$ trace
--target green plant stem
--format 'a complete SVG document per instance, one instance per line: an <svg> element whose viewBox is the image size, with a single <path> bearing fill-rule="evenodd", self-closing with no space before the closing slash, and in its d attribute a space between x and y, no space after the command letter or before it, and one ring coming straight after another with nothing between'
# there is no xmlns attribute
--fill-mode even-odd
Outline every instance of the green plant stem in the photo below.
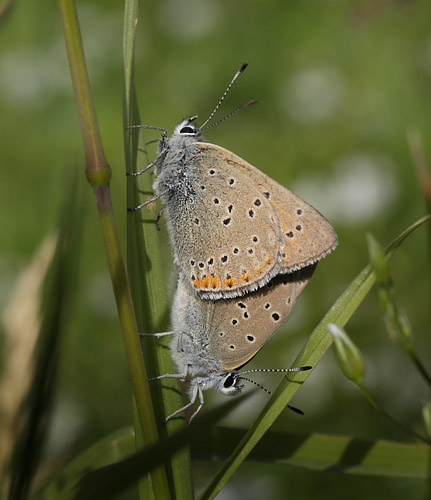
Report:
<svg viewBox="0 0 431 500"><path fill-rule="evenodd" d="M368 401L374 408L378 412L387 419L404 432L405 432L411 435L427 444L431 444L431 440L424 437L414 431L395 419L382 408L380 406L372 397L367 390L364 384L358 384L359 388L364 395Z"/></svg>
<svg viewBox="0 0 431 500"><path fill-rule="evenodd" d="M431 215L431 164L426 157L422 136L419 130L413 129L408 132L407 138L410 148L412 159L417 172L419 186L423 195L426 213ZM431 263L431 225L428 228L428 237L427 241L428 245L427 251L428 251L429 258L428 262ZM428 273L430 280L430 286L431 284L431 265L428 263Z"/></svg>
<svg viewBox="0 0 431 500"><path fill-rule="evenodd" d="M86 160L86 176L93 188L100 217L101 225L113 288L125 344L126 352L141 430L146 445L152 444L158 441L157 426L152 406L144 361L142 356L133 306L123 259L121 253L110 193L109 184L111 177L111 170L106 160L101 141L86 68L81 36L75 6L73 0L58 0L59 7L73 85L77 103ZM170 494L164 466L156 467L150 474L156 498L169 498Z"/></svg>
<svg viewBox="0 0 431 500"><path fill-rule="evenodd" d="M407 352L413 363L426 381L431 387L431 377L429 373L428 373L420 359L417 356L413 349L408 349Z"/></svg>
<svg viewBox="0 0 431 500"><path fill-rule="evenodd" d="M307 377L310 372L298 372L283 380L262 412L252 427L247 433L214 477L201 495L199 500L208 500L215 497L279 415L285 406ZM314 330L307 343L294 361L293 366L301 366L310 365L315 367L320 359L332 343L332 338L327 329L328 323L334 323L340 328L344 327L347 322L359 306L374 284L377 278L368 264L346 289ZM385 259L389 260L394 252L411 233L424 223L431 221L431 216L425 216L417 221L399 235L388 247L385 252Z"/></svg>
<svg viewBox="0 0 431 500"><path fill-rule="evenodd" d="M163 262L161 257L160 234L157 223L159 210L144 209L127 215L127 267L134 306L139 331L149 333L166 331L169 315L169 306ZM142 129L129 129L131 125L141 124L134 74L134 53L135 39L138 22L138 0L126 0L125 5L123 41L123 72L124 76L123 103L125 159L126 171L138 171L148 163L144 133ZM185 420L181 418L171 419L166 425L162 423L165 417L184 405L180 381L171 378L149 384L161 440L185 426ZM178 500L184 499L189 500L193 498L193 487L189 446L185 446L165 461L165 465L172 497ZM176 369L171 356L169 346L172 337L158 338L143 338L142 349L148 371L153 376L157 374L175 373ZM153 178L149 172L139 177L128 177L127 188L127 207L135 206L141 202L142 193L151 193ZM140 498L147 500L148 496L141 481L140 486ZM140 448L140 435L136 431L136 445Z"/></svg>
<svg viewBox="0 0 431 500"><path fill-rule="evenodd" d="M418 357L415 351L412 339L412 334L410 325L404 312L399 308L395 298L395 294L393 285L385 285L380 282L380 301L384 314L384 318L387 331L391 339L405 351L426 382L431 386L431 377Z"/></svg>
<svg viewBox="0 0 431 500"><path fill-rule="evenodd" d="M308 376L310 372L299 372L290 374L289 379L285 377L256 421L214 477L200 497L200 500L209 500L214 498L223 487L270 427ZM343 293L315 329L304 347L296 358L292 366L301 366L310 365L315 367L320 359L332 343L332 338L327 329L328 323L333 323L342 328L371 289L375 281L375 277L371 270L370 266L366 266Z"/></svg>

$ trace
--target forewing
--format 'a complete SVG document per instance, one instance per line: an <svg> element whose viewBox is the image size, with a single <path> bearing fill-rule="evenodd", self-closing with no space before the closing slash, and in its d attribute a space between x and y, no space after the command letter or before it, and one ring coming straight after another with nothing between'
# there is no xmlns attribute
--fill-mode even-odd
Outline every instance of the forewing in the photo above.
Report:
<svg viewBox="0 0 431 500"><path fill-rule="evenodd" d="M282 233L282 239L279 264L280 262L281 272L290 272L309 265L318 261L329 253L337 246L338 240L335 232L330 224L323 215L291 191L278 183L253 166L225 149L224 158L234 169L247 177L250 181L272 205L279 221Z"/></svg>
<svg viewBox="0 0 431 500"><path fill-rule="evenodd" d="M232 168L229 162L228 151L210 144L198 143L189 152L185 167L187 196L180 192L174 193L167 204L173 242L177 260L190 285L202 298L217 299L237 296L246 291L251 291L268 282L274 274L280 258L279 252L281 247L282 235L278 219L271 204L262 193L242 171Z"/></svg>

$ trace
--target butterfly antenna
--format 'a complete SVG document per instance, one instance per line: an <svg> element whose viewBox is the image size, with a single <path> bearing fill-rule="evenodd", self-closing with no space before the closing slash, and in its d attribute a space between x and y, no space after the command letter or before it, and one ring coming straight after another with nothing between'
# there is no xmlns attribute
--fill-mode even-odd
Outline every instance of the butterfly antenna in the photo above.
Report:
<svg viewBox="0 0 431 500"><path fill-rule="evenodd" d="M245 103L234 110L208 127L202 128L204 127L200 127L200 130L207 130L214 127L232 116L242 109L258 102L258 100L252 100Z"/></svg>
<svg viewBox="0 0 431 500"><path fill-rule="evenodd" d="M219 108L221 104L225 98L233 84L236 80L246 68L248 64L247 60L236 73L216 106L213 111L208 118L201 127L201 129L203 129L207 123L211 120Z"/></svg>
<svg viewBox="0 0 431 500"><path fill-rule="evenodd" d="M126 129L143 128L157 130L162 132L164 136L167 135L167 130L160 127L148 125L129 125L131 126L127 126Z"/></svg>
<svg viewBox="0 0 431 500"><path fill-rule="evenodd" d="M265 392L270 395L272 395L272 392L267 389L260 384L251 379L244 377L243 377L237 376L239 377L235 377L239 380L244 380L249 382L253 384L264 391Z"/></svg>
<svg viewBox="0 0 431 500"><path fill-rule="evenodd" d="M148 145L152 145L151 144L159 142L159 139L154 139L145 143L146 147Z"/></svg>
<svg viewBox="0 0 431 500"><path fill-rule="evenodd" d="M260 384L251 379L250 379L246 377L237 376L236 378L240 380L244 380L249 382L253 384L264 391L265 392L270 395L272 395L272 392L268 390ZM298 414L303 415L304 415L304 412L298 408L293 406L287 403L287 407L291 410ZM257 371L285 371L283 370L254 370Z"/></svg>
<svg viewBox="0 0 431 500"><path fill-rule="evenodd" d="M312 369L312 367L310 366L304 366L302 367L293 368L285 369L254 369L245 371L238 373L238 376L249 373L264 372L284 372L282 373L291 372L299 372L306 371Z"/></svg>
<svg viewBox="0 0 431 500"><path fill-rule="evenodd" d="M300 409L291 405L287 404L287 407L291 410L300 415L304 415L304 412Z"/></svg>

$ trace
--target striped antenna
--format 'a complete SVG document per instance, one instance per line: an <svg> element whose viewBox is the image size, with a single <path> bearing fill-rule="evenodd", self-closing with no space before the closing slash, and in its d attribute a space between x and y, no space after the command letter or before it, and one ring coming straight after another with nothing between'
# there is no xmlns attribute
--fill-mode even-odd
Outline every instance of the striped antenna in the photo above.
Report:
<svg viewBox="0 0 431 500"><path fill-rule="evenodd" d="M214 123L204 129L201 126L199 130L207 130L214 127L232 116L242 109L258 102L258 100L252 100L245 103L234 110L222 118L218 120Z"/></svg>
<svg viewBox="0 0 431 500"><path fill-rule="evenodd" d="M281 372L285 373L290 372L297 372L306 371L312 369L312 367L310 366L304 366L302 367L293 368L285 369L254 369L245 371L238 373L238 376L249 373L264 372Z"/></svg>
<svg viewBox="0 0 431 500"><path fill-rule="evenodd" d="M272 395L272 392L253 380L246 377L237 376L236 378L239 380L244 380L253 384L264 391L265 392L269 395ZM293 406L287 403L287 407L291 410L298 414L303 415L304 415L304 412L298 408ZM287 371L299 371L297 370L294 369L290 370L250 370L253 371L276 371L280 372ZM303 367L306 368L312 368L310 367ZM298 370L301 371L303 370Z"/></svg>
<svg viewBox="0 0 431 500"><path fill-rule="evenodd" d="M261 389L265 392L270 395L272 395L272 392L268 390L260 384L251 379L244 377L235 377L239 380L244 380L249 382L253 384Z"/></svg>
<svg viewBox="0 0 431 500"><path fill-rule="evenodd" d="M216 106L213 111L208 118L201 127L201 129L203 129L207 123L211 120L219 108L229 91L233 84L246 68L248 64L247 60L236 73Z"/></svg>

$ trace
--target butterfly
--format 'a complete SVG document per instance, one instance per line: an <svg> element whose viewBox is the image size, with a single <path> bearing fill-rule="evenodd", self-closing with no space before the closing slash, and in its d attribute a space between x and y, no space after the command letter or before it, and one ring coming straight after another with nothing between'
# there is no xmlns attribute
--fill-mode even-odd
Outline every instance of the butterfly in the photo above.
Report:
<svg viewBox="0 0 431 500"><path fill-rule="evenodd" d="M238 156L220 146L204 142L202 132L217 110L233 83L244 70L246 63L236 74L208 120L200 128L195 124L196 116L185 119L175 128L172 136L168 138L167 131L158 127L140 126L147 128L154 128L163 132L159 142L159 151L155 161L139 172L128 174L139 175L154 165L157 178L154 183L156 196L129 211L137 210L160 198L162 200L175 261L189 286L199 298L214 300L237 297L258 289L266 284L275 276L293 272L317 262L331 252L337 246L337 236L331 225L317 210L290 191Z"/></svg>
<svg viewBox="0 0 431 500"><path fill-rule="evenodd" d="M242 389L241 381L245 380L263 388L244 374L263 371L280 372L299 371L309 370L310 366L288 369L267 369L238 371L254 357L291 314L297 299L310 279L317 264L315 264L291 273L277 276L263 287L242 297L213 301L199 299L191 290L187 279L180 275L172 308L171 319L173 331L156 334L142 334L140 335L161 337L168 334L173 336L170 347L172 357L177 367L177 373L161 375L152 379L177 378L190 381L190 402L167 417L167 421L199 400L199 405L192 418L198 413L204 402L203 391L212 388L225 395L237 395Z"/></svg>

